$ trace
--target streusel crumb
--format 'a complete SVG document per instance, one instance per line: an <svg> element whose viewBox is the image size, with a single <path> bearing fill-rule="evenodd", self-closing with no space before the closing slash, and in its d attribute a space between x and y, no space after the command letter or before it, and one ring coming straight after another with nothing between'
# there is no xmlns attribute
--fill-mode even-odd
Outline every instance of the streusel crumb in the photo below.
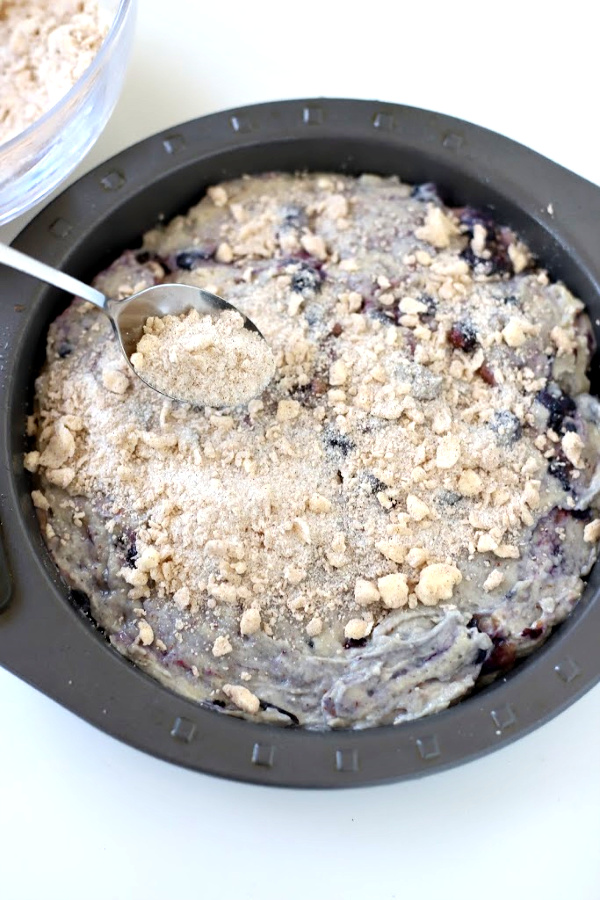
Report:
<svg viewBox="0 0 600 900"><path fill-rule="evenodd" d="M227 364L229 342L250 335L233 322L224 342L214 336L228 320L194 316L149 322L133 365L150 364L183 380L182 396L200 373L206 407L194 407L158 396L132 375L101 312L78 300L50 327L47 364L36 384L36 416L26 424L33 441L24 464L36 478L34 501L52 553L70 585L90 596L91 612L118 649L172 688L229 712L311 727L361 727L398 722L441 710L537 647L574 606L597 551L600 532L596 495L600 486L600 412L586 376L593 341L582 303L561 283L553 283L512 231L476 209L445 207L431 184L411 188L395 178L270 174L215 185L189 213L146 233L141 249L126 252L94 282L108 297L123 297L156 283L176 281L219 294L255 322L273 353L273 369L264 368L266 388L246 404L218 410L242 369Z"/></svg>
<svg viewBox="0 0 600 900"><path fill-rule="evenodd" d="M271 351L259 334L246 328L242 315L233 311L226 311L218 315L203 315L193 309L179 316L150 317L146 321L143 334L130 360L136 372L149 384L168 396L191 404L215 407L235 406L246 403L264 390L274 374L275 365ZM110 383L106 386L118 393L125 393ZM111 383L122 374L117 372L112 375Z"/></svg>
<svg viewBox="0 0 600 900"><path fill-rule="evenodd" d="M96 55L108 30L107 15L94 0L36 0L3 0L0 4L0 143L8 141L30 126L63 97L87 69Z"/></svg>

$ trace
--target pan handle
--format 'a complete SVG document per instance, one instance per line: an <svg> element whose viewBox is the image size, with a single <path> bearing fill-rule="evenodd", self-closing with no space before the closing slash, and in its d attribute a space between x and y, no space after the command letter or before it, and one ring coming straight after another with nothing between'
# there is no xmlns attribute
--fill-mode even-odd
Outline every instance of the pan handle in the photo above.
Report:
<svg viewBox="0 0 600 900"><path fill-rule="evenodd" d="M4 547L1 531L0 529L0 614L8 608L11 599L13 586L7 558Z"/></svg>

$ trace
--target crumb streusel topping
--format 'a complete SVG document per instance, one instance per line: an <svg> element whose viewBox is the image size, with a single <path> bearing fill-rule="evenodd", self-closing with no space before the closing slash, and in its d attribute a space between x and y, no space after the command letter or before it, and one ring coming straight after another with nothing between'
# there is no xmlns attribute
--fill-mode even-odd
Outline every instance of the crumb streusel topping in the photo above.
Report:
<svg viewBox="0 0 600 900"><path fill-rule="evenodd" d="M147 318L144 327L144 332L130 360L136 372L149 384L168 396L194 405L227 407L245 404L264 390L273 376L275 369L273 356L267 344L257 333L246 328L243 317L235 311L226 311L218 315L202 315L191 308L186 314Z"/></svg>
<svg viewBox="0 0 600 900"><path fill-rule="evenodd" d="M13 0L0 0L0 144L14 137L36 121L64 96L89 66L98 52L108 30L107 16L93 0Z"/></svg>
<svg viewBox="0 0 600 900"><path fill-rule="evenodd" d="M599 525L590 513L599 445L595 402L588 396L589 326L582 303L535 265L526 247L509 231L470 209L448 210L429 186L412 191L394 178L268 175L215 186L189 214L147 234L141 254L126 253L95 282L108 296L124 296L163 280L193 284L221 295L255 321L274 353L276 373L266 392L239 410L196 409L153 396L129 371L102 315L77 300L50 330L47 366L37 385L36 445L25 464L42 477L33 501L47 517L46 538L70 583L92 595L93 613L123 652L189 695L227 703L250 715L276 709L310 725L375 724L432 712L469 690L502 641L517 655L533 649L574 604L595 554ZM77 566L81 528L93 531L94 551L108 568L114 605L97 598ZM560 578L556 570L557 539L569 548ZM411 672L392 682L386 666L393 656L393 669ZM185 674L174 669L173 654L185 660Z"/></svg>

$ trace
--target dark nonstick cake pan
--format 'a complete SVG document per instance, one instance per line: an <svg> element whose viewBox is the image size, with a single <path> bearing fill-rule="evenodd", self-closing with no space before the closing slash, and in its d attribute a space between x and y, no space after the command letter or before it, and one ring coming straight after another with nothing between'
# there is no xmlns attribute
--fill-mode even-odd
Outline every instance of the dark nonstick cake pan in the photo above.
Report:
<svg viewBox="0 0 600 900"><path fill-rule="evenodd" d="M69 302L67 295L13 271L1 270L0 275L0 387L4 411L0 433L1 574L0 579L0 664L66 707L111 735L158 757L211 774L263 784L308 787L336 787L374 784L422 775L468 761L520 737L551 718L588 690L600 678L600 566L593 570L585 594L570 617L541 648L503 678L446 711L414 722L359 731L316 732L253 723L203 708L169 691L119 655L99 632L61 580L43 542L30 496L31 482L23 467L25 413L31 408L34 379L43 363L47 326ZM206 116L157 135L129 148L86 175L43 209L14 242L16 247L85 280L90 279L128 247L137 247L145 230L194 204L211 184L243 174L273 170L335 170L348 173L398 174L406 183L435 182L447 204L482 207L520 233L543 264L587 304L596 332L600 332L600 189L519 144L469 123L418 109L366 101L318 99L269 103Z"/></svg>

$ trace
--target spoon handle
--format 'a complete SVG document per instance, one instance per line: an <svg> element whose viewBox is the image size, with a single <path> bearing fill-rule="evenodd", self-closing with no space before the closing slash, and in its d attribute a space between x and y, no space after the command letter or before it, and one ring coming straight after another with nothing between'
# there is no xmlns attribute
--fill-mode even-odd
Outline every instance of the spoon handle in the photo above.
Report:
<svg viewBox="0 0 600 900"><path fill-rule="evenodd" d="M106 298L101 292L63 272L33 258L4 244L0 243L0 263L28 274L40 280L51 284L69 293L83 298L104 309L106 305Z"/></svg>

